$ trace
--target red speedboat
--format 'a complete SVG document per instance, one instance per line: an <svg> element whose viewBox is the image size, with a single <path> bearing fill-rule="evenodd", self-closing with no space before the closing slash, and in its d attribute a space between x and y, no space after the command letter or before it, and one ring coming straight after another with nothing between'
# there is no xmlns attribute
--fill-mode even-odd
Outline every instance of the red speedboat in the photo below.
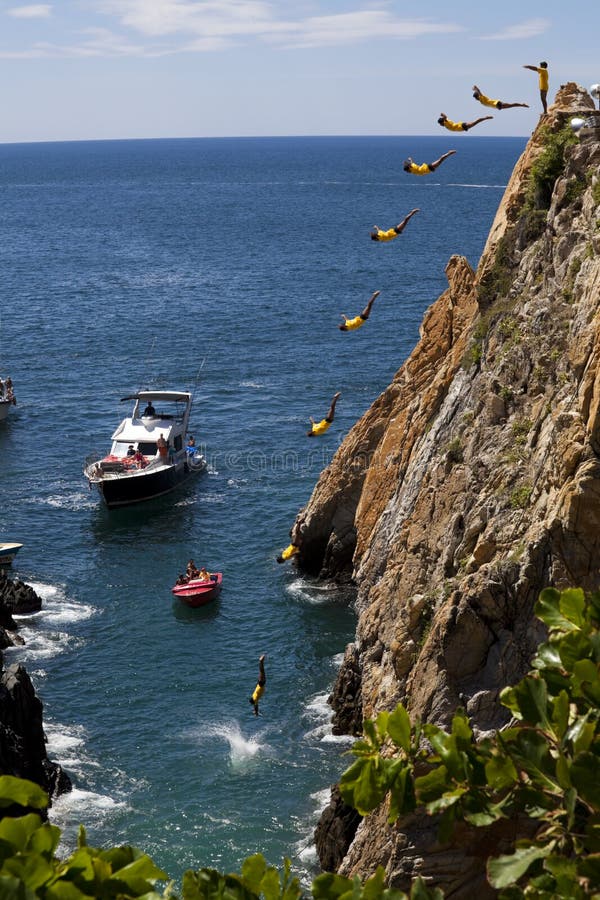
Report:
<svg viewBox="0 0 600 900"><path fill-rule="evenodd" d="M171 588L174 596L178 598L185 604L190 607L195 608L205 605L214 600L220 593L222 582L222 573L211 573L209 580L192 579L184 584L177 584Z"/></svg>

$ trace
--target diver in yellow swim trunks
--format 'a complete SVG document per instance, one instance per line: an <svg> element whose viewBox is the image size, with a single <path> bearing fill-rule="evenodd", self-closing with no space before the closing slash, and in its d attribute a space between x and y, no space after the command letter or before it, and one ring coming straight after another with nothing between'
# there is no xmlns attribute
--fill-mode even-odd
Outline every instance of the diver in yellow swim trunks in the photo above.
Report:
<svg viewBox="0 0 600 900"><path fill-rule="evenodd" d="M400 223L394 227L385 231L378 228L378 226L374 225L371 231L370 236L372 240L382 242L387 242L395 239L401 233L412 216L421 210L417 208L410 211Z"/></svg>
<svg viewBox="0 0 600 900"><path fill-rule="evenodd" d="M416 175L425 175L434 172L442 162L450 156L457 152L454 150L450 150L444 154L438 159L430 163L415 164L410 156L403 162L403 168L405 172Z"/></svg>
<svg viewBox="0 0 600 900"><path fill-rule="evenodd" d="M537 72L539 77L539 83L540 97L542 104L544 113L547 113L547 95L549 84L549 79L548 66L547 62L543 61L538 65L540 66L526 65L522 67Z"/></svg>
<svg viewBox="0 0 600 900"><path fill-rule="evenodd" d="M300 552L299 546L293 543L291 543L285 548L277 558L277 562L281 564Z"/></svg>
<svg viewBox="0 0 600 900"><path fill-rule="evenodd" d="M529 107L529 105L525 103L510 103L503 101L491 99L481 92L477 85L474 85L472 89L474 99L478 100L482 105L500 110L518 107Z"/></svg>
<svg viewBox="0 0 600 900"><path fill-rule="evenodd" d="M249 702L253 705L255 717L259 715L259 702L265 691L266 681L266 677L264 665L265 655L261 655L259 659L259 672L258 681L253 693L249 699Z"/></svg>
<svg viewBox="0 0 600 900"><path fill-rule="evenodd" d="M340 315L344 319L344 323L338 326L341 331L349 331L356 330L364 325L369 317L374 301L380 293L378 289L372 295L363 311L357 316L351 319L343 314Z"/></svg>
<svg viewBox="0 0 600 900"><path fill-rule="evenodd" d="M315 422L313 418L309 417L311 424L311 428L305 433L310 437L317 436L325 433L329 428L334 418L335 408L337 401L341 395L340 392L337 392L332 399L330 407L326 417L319 422Z"/></svg>
<svg viewBox="0 0 600 900"><path fill-rule="evenodd" d="M468 131L476 125L482 122L493 118L493 116L489 116L481 117L471 122L455 122L448 118L443 111L437 121L439 125L453 132Z"/></svg>

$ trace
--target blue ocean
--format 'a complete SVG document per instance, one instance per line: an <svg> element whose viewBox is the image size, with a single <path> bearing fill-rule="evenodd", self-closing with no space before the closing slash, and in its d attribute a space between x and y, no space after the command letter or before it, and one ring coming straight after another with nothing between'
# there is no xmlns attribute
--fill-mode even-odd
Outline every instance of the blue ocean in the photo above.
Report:
<svg viewBox="0 0 600 900"><path fill-rule="evenodd" d="M333 783L348 764L348 740L332 737L327 699L356 621L346 596L300 577L292 565L275 562L296 515L344 436L390 381L415 344L424 311L446 287L445 264L457 252L476 267L503 190L526 139L456 135L445 137L277 138L83 142L0 146L0 376L12 375L18 404L0 427L0 539L24 543L13 569L43 597L43 612L19 620L26 645L6 651L4 661L24 663L44 704L49 754L71 774L75 790L55 803L51 818L64 829L64 849L72 847L80 821L95 845L129 842L148 852L176 880L187 867L211 866L233 871L249 853L260 851L275 865L290 856L295 871L306 878L316 866L311 834ZM87 486L81 470L88 454L108 451L111 435L130 406L119 399L140 388L193 389L192 431L208 460L207 471L165 498L110 512ZM225 574L220 600L195 612L174 601L169 589L189 558ZM403 173L402 160L430 161L454 146L458 152L430 176L419 178ZM391 228L413 207L421 208L398 239L385 245L369 240L370 227ZM319 439L306 439L309 417L323 418L335 391L341 391L333 426ZM365 328L348 334L337 329L342 315L357 316L375 289L381 291ZM267 689L257 719L249 703L262 653L266 653Z"/></svg>

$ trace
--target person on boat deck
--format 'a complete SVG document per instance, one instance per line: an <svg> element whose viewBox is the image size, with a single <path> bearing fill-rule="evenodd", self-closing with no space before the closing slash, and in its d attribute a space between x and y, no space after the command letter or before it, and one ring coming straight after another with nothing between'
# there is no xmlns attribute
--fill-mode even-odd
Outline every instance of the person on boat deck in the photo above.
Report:
<svg viewBox="0 0 600 900"><path fill-rule="evenodd" d="M372 295L363 311L357 316L351 319L342 313L341 316L344 320L344 323L338 326L341 331L353 331L363 326L369 317L373 303L381 291L377 290Z"/></svg>
<svg viewBox="0 0 600 900"><path fill-rule="evenodd" d="M197 451L194 436L190 435L185 449L188 456L194 456Z"/></svg>
<svg viewBox="0 0 600 900"><path fill-rule="evenodd" d="M205 566L202 566L199 571L197 576L196 576L198 580L205 582L211 580L210 575Z"/></svg>
<svg viewBox="0 0 600 900"><path fill-rule="evenodd" d="M127 457L134 457L135 455L135 451L134 447L131 443L128 447L127 452Z"/></svg>
<svg viewBox="0 0 600 900"><path fill-rule="evenodd" d="M183 573L179 573L176 580L176 584L179 585L183 585L187 584L189 580L187 576Z"/></svg>
<svg viewBox="0 0 600 900"><path fill-rule="evenodd" d="M467 131L483 121L493 119L493 116L487 116L481 117L471 122L455 122L448 118L443 111L437 121L439 125L451 131L457 132L462 131Z"/></svg>
<svg viewBox="0 0 600 900"><path fill-rule="evenodd" d="M193 579L198 577L199 572L195 565L194 560L190 558L187 564L186 569L186 574L189 579Z"/></svg>
<svg viewBox="0 0 600 900"><path fill-rule="evenodd" d="M330 407L326 417L319 422L317 424L312 417L309 417L311 424L311 428L306 432L307 436L311 437L323 434L327 431L334 419L335 408L337 401L341 395L340 392L336 392L332 399Z"/></svg>
<svg viewBox="0 0 600 900"><path fill-rule="evenodd" d="M456 153L456 150L450 150L442 155L440 158L430 163L426 163L418 164L414 163L411 157L409 157L404 161L403 166L404 171L410 174L419 175L425 175L434 172L445 159Z"/></svg>
<svg viewBox="0 0 600 900"><path fill-rule="evenodd" d="M157 439L157 443L158 451L160 456L163 461L165 460L168 454L168 447L163 432Z"/></svg>
<svg viewBox="0 0 600 900"><path fill-rule="evenodd" d="M408 222L416 213L420 211L419 208L412 209L400 223L394 227L387 230L382 230L376 225L373 226L370 234L371 240L382 242L388 242L395 239L398 235L402 233Z"/></svg>
<svg viewBox="0 0 600 900"><path fill-rule="evenodd" d="M495 99L491 99L481 92L477 85L474 85L472 89L473 91L473 97L483 105L488 107L495 108L499 110L517 107L529 107L529 105L525 103L509 103Z"/></svg>
<svg viewBox="0 0 600 900"><path fill-rule="evenodd" d="M537 72L539 77L539 82L540 98L542 103L544 115L547 113L547 95L549 84L549 79L548 66L547 62L543 61L539 63L539 67L531 65L523 65L524 68Z"/></svg>
<svg viewBox="0 0 600 900"><path fill-rule="evenodd" d="M12 379L8 376L5 382L5 387L6 399L10 401L16 406L16 398L14 394Z"/></svg>
<svg viewBox="0 0 600 900"><path fill-rule="evenodd" d="M148 401L147 405L142 414L142 417L155 417L156 413L155 409L151 401Z"/></svg>
<svg viewBox="0 0 600 900"><path fill-rule="evenodd" d="M143 454L139 448L135 452L133 456L134 461L139 464L139 468L145 468L146 464L146 460Z"/></svg>
<svg viewBox="0 0 600 900"><path fill-rule="evenodd" d="M277 558L277 562L281 564L300 552L299 546L291 542L281 553Z"/></svg>
<svg viewBox="0 0 600 900"><path fill-rule="evenodd" d="M254 709L254 715L259 716L259 702L265 691L266 681L266 677L264 665L265 655L261 655L259 658L259 672L257 684L249 700L250 704L252 704Z"/></svg>

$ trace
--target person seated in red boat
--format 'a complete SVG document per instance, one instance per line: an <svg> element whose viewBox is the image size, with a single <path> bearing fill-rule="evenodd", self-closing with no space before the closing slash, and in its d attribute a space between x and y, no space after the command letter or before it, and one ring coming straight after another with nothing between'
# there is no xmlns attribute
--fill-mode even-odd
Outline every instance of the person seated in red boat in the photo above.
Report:
<svg viewBox="0 0 600 900"><path fill-rule="evenodd" d="M199 576L199 572L195 565L194 561L190 558L187 565L186 570L186 575L189 580L195 579Z"/></svg>
<svg viewBox="0 0 600 900"><path fill-rule="evenodd" d="M179 573L176 580L176 585L183 585L187 584L189 580L187 576L183 573Z"/></svg>
<svg viewBox="0 0 600 900"><path fill-rule="evenodd" d="M202 566L196 576L196 580L202 581L203 582L210 581L211 577L205 566Z"/></svg>
<svg viewBox="0 0 600 900"><path fill-rule="evenodd" d="M146 467L147 463L145 458L143 454L139 448L134 452L132 459L138 464L138 466L142 469Z"/></svg>

